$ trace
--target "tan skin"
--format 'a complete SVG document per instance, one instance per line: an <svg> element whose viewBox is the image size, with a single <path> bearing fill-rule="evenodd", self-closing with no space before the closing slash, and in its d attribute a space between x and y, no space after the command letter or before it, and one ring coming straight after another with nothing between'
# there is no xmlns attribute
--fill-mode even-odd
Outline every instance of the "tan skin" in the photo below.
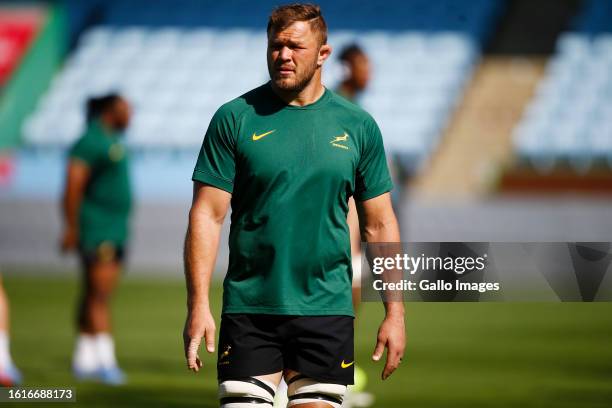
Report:
<svg viewBox="0 0 612 408"><path fill-rule="evenodd" d="M188 311L183 334L184 350L188 368L197 373L202 366L198 353L202 338L208 353L215 352L215 338L216 326L209 304L209 289L217 254L222 225L230 205L231 193L195 181L192 205L189 215L189 224L185 241L185 270L188 294ZM321 44L320 37L312 31L309 22L296 22L280 32L269 32L267 58L273 91L288 104L298 106L311 104L321 97L325 90L321 82L321 67L331 53L331 46ZM379 329L376 345L372 358L376 361L381 359L385 348L387 348L387 359L381 378L386 379L398 366L404 351L405 341L403 304L399 302L385 304L386 316ZM362 235L370 242L398 242L400 238L396 219L392 209L389 193L358 204L364 228ZM289 370L272 374L255 377L278 384L283 376L288 380L298 373ZM320 402L295 405L300 408L328 408L329 404ZM296 85L302 82L304 86L296 90Z"/></svg>
<svg viewBox="0 0 612 408"><path fill-rule="evenodd" d="M121 265L117 260L104 261L100 260L88 266L88 270L84 277L82 293L78 308L78 325L80 333L93 334L111 331L110 300L120 275ZM66 185L63 198L64 230L61 240L61 252L67 252L76 250L78 245L78 216L85 189L90 178L90 170L87 164L77 159L72 159L68 164ZM127 127L131 113L129 104L123 100L118 100L110 110L101 115L100 120L103 126L109 129L122 129Z"/></svg>
<svg viewBox="0 0 612 408"><path fill-rule="evenodd" d="M0 332L8 333L9 327L9 307L8 300L4 291L2 282L2 278L0 275Z"/></svg>
<svg viewBox="0 0 612 408"><path fill-rule="evenodd" d="M359 220L355 201L353 197L349 198L348 206L347 223L349 227L351 250L352 256L356 256L361 255L361 238ZM353 284L352 289L352 301L354 310L356 313L360 305L361 293L361 288L360 284Z"/></svg>
<svg viewBox="0 0 612 408"><path fill-rule="evenodd" d="M330 56L332 49L328 44L321 45L319 35L313 32L308 22L296 22L280 32L273 32L269 33L267 57L268 68L272 82L272 88L276 94L288 104L298 106L305 106L313 103L321 97L325 90L321 82L321 70L324 62ZM305 80L308 76L312 76L302 89L294 89L297 85Z"/></svg>
<svg viewBox="0 0 612 408"><path fill-rule="evenodd" d="M8 335L9 333L9 304L8 299L4 290L2 282L2 277L0 274L0 332L3 332ZM0 375L0 383L0 387L9 387L14 385L10 379ZM9 367L0 366L0 374Z"/></svg>

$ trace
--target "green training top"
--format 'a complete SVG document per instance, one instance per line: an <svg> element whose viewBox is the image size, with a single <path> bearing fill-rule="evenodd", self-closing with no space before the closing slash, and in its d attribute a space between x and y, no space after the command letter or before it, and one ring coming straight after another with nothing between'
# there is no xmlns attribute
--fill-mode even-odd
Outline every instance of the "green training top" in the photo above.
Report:
<svg viewBox="0 0 612 408"><path fill-rule="evenodd" d="M68 157L86 162L90 169L90 175L81 205L79 216L79 243L82 249L87 250L94 249L103 242L110 242L118 246L124 246L128 235L128 221L131 205L131 193L128 170L128 161L125 147L120 141L120 134L108 132L99 121L93 121L89 126L84 135L71 147Z"/></svg>
<svg viewBox="0 0 612 408"><path fill-rule="evenodd" d="M352 276L349 231L347 223L348 199L367 200L392 190L392 184L387 167L380 130L371 116L360 108L329 90L313 104L301 107L288 105L281 100L267 83L221 106L212 119L205 136L192 179L232 193L232 209L229 241L230 255L228 271L224 283L223 313L248 313L294 315L353 315L351 287Z"/></svg>

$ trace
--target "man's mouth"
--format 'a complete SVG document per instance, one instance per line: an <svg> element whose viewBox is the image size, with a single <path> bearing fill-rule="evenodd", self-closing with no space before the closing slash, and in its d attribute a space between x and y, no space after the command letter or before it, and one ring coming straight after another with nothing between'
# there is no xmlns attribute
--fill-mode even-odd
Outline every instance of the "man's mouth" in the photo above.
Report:
<svg viewBox="0 0 612 408"><path fill-rule="evenodd" d="M281 67L277 68L277 72L281 75L279 76L288 76L294 73L294 69L292 69L285 67Z"/></svg>

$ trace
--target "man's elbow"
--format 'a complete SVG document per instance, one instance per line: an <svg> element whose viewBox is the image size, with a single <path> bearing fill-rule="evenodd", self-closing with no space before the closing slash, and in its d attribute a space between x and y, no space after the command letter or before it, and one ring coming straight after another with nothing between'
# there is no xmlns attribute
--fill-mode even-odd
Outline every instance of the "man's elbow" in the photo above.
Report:
<svg viewBox="0 0 612 408"><path fill-rule="evenodd" d="M197 225L206 224L210 225L211 223L220 227L223 223L226 215L219 212L216 212L210 209L203 208L196 206L192 206L189 212L189 222L190 226Z"/></svg>
<svg viewBox="0 0 612 408"><path fill-rule="evenodd" d="M394 215L389 215L391 216L372 219L365 223L363 234L366 240L367 241L376 240L382 237L387 237L391 234L395 234L398 229L397 221Z"/></svg>

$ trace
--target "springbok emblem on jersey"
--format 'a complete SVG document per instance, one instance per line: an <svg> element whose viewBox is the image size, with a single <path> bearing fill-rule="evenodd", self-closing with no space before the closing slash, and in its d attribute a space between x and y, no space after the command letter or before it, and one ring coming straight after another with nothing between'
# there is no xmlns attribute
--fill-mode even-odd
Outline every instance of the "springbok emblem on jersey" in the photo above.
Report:
<svg viewBox="0 0 612 408"><path fill-rule="evenodd" d="M349 136L345 131L344 134L340 136L336 136L330 143L332 146L348 150L350 148L347 146L339 143L342 142L347 142Z"/></svg>

